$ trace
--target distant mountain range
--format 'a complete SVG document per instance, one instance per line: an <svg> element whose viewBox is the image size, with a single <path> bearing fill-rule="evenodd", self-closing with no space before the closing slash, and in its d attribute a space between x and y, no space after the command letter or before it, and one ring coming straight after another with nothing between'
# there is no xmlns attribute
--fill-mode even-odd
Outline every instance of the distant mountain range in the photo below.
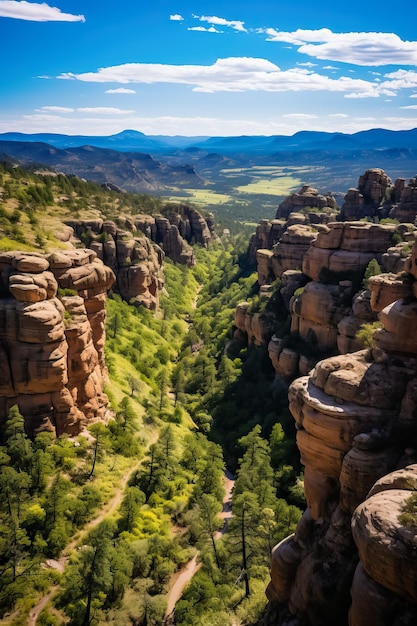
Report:
<svg viewBox="0 0 417 626"><path fill-rule="evenodd" d="M149 135L133 130L127 130L111 136L100 136L68 135L48 133L28 134L11 132L0 134L0 141L10 141L46 143L57 148L64 149L85 146L91 146L121 151L138 151L152 154L167 153L193 148L223 154L239 153L254 154L272 154L279 151L294 152L314 150L337 151L347 151L368 149L377 150L385 150L393 148L404 149L417 149L417 128L409 130L394 131L383 129L373 129L350 134L334 132L300 131L291 136L275 135L269 136L201 137Z"/></svg>
<svg viewBox="0 0 417 626"><path fill-rule="evenodd" d="M166 194L175 189L194 189L209 185L226 191L231 182L226 173L228 168L247 168L269 165L294 168L306 167L314 169L314 178L305 181L323 189L345 194L349 187L356 186L359 175L369 168L382 167L392 178L416 176L417 170L417 128L406 131L394 131L383 129L373 129L352 134L308 131L302 131L290 136L193 137L148 135L134 130L127 130L112 136L75 136L47 133L38 134L6 133L0 134L0 158L10 158L23 165L43 164L57 170L101 183L111 182L126 191Z"/></svg>
<svg viewBox="0 0 417 626"><path fill-rule="evenodd" d="M125 191L141 193L159 193L168 192L174 188L199 188L205 184L203 179L198 175L193 167L187 164L170 165L141 152L126 152L87 145L65 149L57 148L47 143L27 141L0 141L0 159L11 159L22 165L39 167L45 166L56 171L60 171L68 175L73 175L102 184L110 182Z"/></svg>

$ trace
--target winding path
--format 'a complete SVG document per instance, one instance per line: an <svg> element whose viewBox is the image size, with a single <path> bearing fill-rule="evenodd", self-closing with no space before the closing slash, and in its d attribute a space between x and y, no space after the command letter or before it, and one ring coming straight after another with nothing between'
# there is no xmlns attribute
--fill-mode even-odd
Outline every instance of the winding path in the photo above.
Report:
<svg viewBox="0 0 417 626"><path fill-rule="evenodd" d="M140 460L132 468L131 466L121 479L117 487L114 495L100 510L97 516L88 522L83 528L64 549L58 559L54 560L51 559L46 562L49 567L62 573L69 559L71 553L78 544L82 541L89 531L100 523L120 506L123 498L123 492L130 478L140 465ZM59 584L50 587L46 595L42 596L34 607L30 611L28 618L28 626L35 626L38 618L40 614L47 604L56 594L60 588Z"/></svg>
<svg viewBox="0 0 417 626"><path fill-rule="evenodd" d="M173 614L176 604L180 598L186 586L202 565L198 561L198 552L181 570L173 575L170 582L169 590L167 594L167 606L165 616L165 620ZM223 510L219 513L219 517L224 520L223 526L216 534L216 539L221 538L227 531L228 523L232 516L232 496L235 482L234 478L230 472L226 470L223 480L226 493L223 500Z"/></svg>

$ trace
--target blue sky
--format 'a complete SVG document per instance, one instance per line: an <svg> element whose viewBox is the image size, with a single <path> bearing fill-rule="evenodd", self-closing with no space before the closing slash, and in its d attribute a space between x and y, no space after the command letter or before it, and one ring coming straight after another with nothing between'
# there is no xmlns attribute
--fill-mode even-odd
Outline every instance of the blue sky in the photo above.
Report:
<svg viewBox="0 0 417 626"><path fill-rule="evenodd" d="M134 128L147 134L184 135L290 135L300 130L340 131L350 133L369 128L409 129L417 126L417 11L414 0L404 0L399 6L355 0L339 3L334 0L255 0L207 1L159 0L79 1L55 0L43 3L24 1L0 0L0 40L2 44L0 91L0 132L52 132L70 134L109 135Z"/></svg>

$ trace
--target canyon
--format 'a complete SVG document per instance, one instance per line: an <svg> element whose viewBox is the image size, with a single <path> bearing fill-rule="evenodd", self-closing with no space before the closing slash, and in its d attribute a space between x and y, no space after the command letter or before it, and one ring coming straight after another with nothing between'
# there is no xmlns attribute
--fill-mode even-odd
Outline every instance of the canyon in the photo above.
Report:
<svg viewBox="0 0 417 626"><path fill-rule="evenodd" d="M250 298L237 304L234 321L234 341L267 349L277 384L288 388L289 408L295 422L296 438L304 473L306 509L294 532L272 550L271 579L266 591L268 606L262 622L267 626L370 626L409 625L417 620L416 529L401 520L405 505L417 488L417 229L417 178L392 180L378 167L361 174L357 188L349 188L339 213L333 196L306 185L280 203L274 220L261 220L248 246L247 257L256 264L259 290L256 305ZM158 311L160 294L164 292L164 257L189 268L195 264L194 243L208 248L216 238L211 216L205 218L191 207L173 205L166 215L121 215L115 221L100 218L67 220L62 229L64 248L50 253L9 251L0 252L0 422L4 422L11 407L17 404L24 418L26 432L32 437L45 429L57 435L76 435L93 423L105 420L109 402L104 389L109 380L104 354L107 291L136 306Z"/></svg>

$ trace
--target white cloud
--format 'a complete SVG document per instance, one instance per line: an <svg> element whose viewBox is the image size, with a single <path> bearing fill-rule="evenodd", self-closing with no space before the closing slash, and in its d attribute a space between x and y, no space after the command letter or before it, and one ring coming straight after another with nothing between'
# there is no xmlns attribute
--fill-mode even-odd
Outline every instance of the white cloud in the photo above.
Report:
<svg viewBox="0 0 417 626"><path fill-rule="evenodd" d="M307 30L299 29L293 32L278 31L272 28L268 28L263 31L267 36L268 41L288 43L298 46L298 52L318 59L343 62L363 66L377 66L403 64L413 65L417 64L417 41L404 41L397 35L393 33L365 32L335 33L326 28L315 30Z"/></svg>
<svg viewBox="0 0 417 626"><path fill-rule="evenodd" d="M219 26L226 26L231 28L234 30L241 32L248 32L244 25L244 21L234 20L227 20L227 19L215 16L207 16L203 15L201 16L193 16L201 21L206 22Z"/></svg>
<svg viewBox="0 0 417 626"><path fill-rule="evenodd" d="M61 113L69 113L74 112L74 109L69 107L53 106L44 106L37 110L41 111L45 111Z"/></svg>
<svg viewBox="0 0 417 626"><path fill-rule="evenodd" d="M118 88L116 89L109 89L105 91L105 93L110 94L135 94L136 92L135 90L126 88Z"/></svg>
<svg viewBox="0 0 417 626"><path fill-rule="evenodd" d="M417 98L417 93L413 94L412 94L408 97L413 98Z"/></svg>
<svg viewBox="0 0 417 626"><path fill-rule="evenodd" d="M326 70L339 70L339 68L335 66L329 65L323 66L323 69Z"/></svg>
<svg viewBox="0 0 417 626"><path fill-rule="evenodd" d="M109 115L117 115L130 114L134 112L133 110L125 110L117 108L107 107L82 107L75 109L79 112L86 113Z"/></svg>
<svg viewBox="0 0 417 626"><path fill-rule="evenodd" d="M308 67L315 67L318 65L314 63L307 61L309 62L297 62L296 64L297 66Z"/></svg>
<svg viewBox="0 0 417 626"><path fill-rule="evenodd" d="M340 113L332 113L334 114L329 114L329 117L336 118L346 118L350 117L346 114Z"/></svg>
<svg viewBox="0 0 417 626"><path fill-rule="evenodd" d="M408 106L402 106L398 108L405 109L417 109L417 105L406 105Z"/></svg>
<svg viewBox="0 0 417 626"><path fill-rule="evenodd" d="M188 27L188 29L186 30L192 31L205 32L216 33L220 33L223 32L218 30L213 26L209 27L209 28L201 26L197 26L193 27Z"/></svg>
<svg viewBox="0 0 417 626"><path fill-rule="evenodd" d="M265 59L259 58L231 57L218 60L211 66L193 65L173 65L130 63L121 65L101 68L96 71L77 74L69 72L62 74L57 78L96 83L150 84L163 83L189 85L196 91L209 93L222 92L240 92L251 91L278 92L325 91L358 94L362 97L379 97L379 85L365 80L343 77L335 79L298 67L283 71L276 65ZM388 88L388 82L383 88Z"/></svg>
<svg viewBox="0 0 417 626"><path fill-rule="evenodd" d="M303 119L317 119L317 115L301 113L288 113L290 114L285 114L281 116L284 118Z"/></svg>
<svg viewBox="0 0 417 626"><path fill-rule="evenodd" d="M20 1L12 0L0 0L0 17L5 17L29 21L42 22L56 21L71 22L85 22L85 15L75 15L61 12L60 8L52 7L45 3L40 4L38 3L28 2L24 0Z"/></svg>
<svg viewBox="0 0 417 626"><path fill-rule="evenodd" d="M417 72L413 70L407 70L399 69L397 71L385 74L384 77L390 79L390 80L380 84L385 85L389 88L397 89L410 88L417 88Z"/></svg>
<svg viewBox="0 0 417 626"><path fill-rule="evenodd" d="M358 92L354 92L347 94L344 95L345 98L353 99L357 99L375 97L379 97L379 95L377 91L373 90L369 90L369 91Z"/></svg>
<svg viewBox="0 0 417 626"><path fill-rule="evenodd" d="M173 14L172 16L171 14L169 19L172 21L183 21L184 19L184 17L182 15L178 14Z"/></svg>

